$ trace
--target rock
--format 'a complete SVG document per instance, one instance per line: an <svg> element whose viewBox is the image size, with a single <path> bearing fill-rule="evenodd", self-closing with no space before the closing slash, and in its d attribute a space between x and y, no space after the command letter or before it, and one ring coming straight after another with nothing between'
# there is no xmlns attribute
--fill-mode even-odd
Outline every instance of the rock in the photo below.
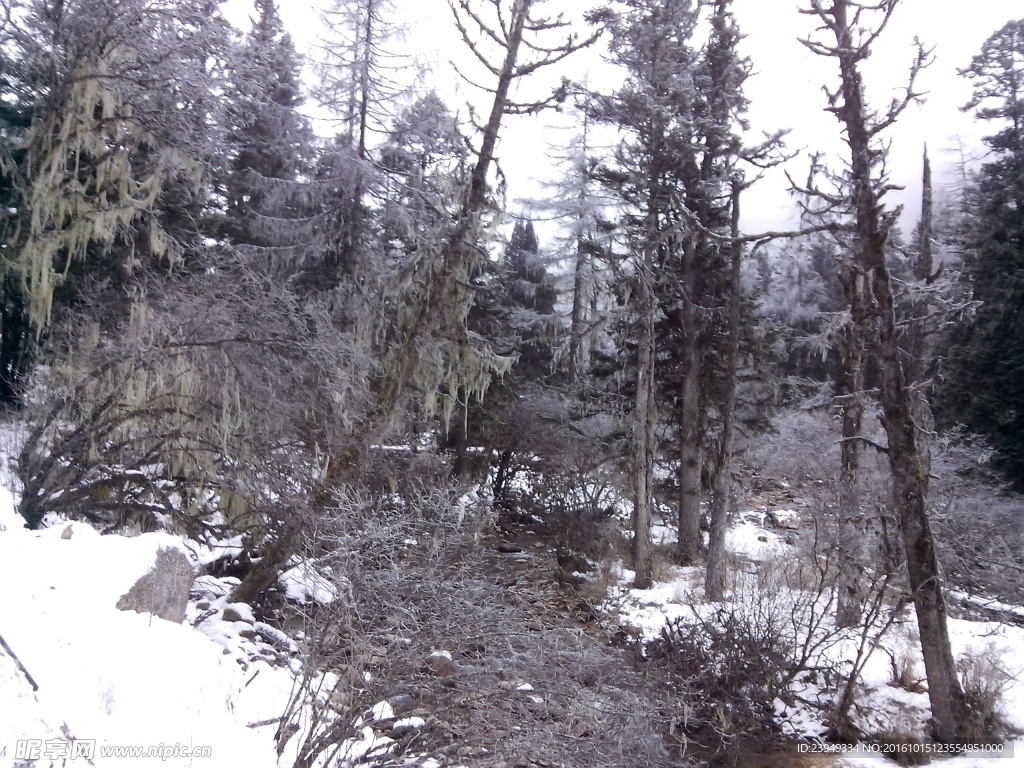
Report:
<svg viewBox="0 0 1024 768"><path fill-rule="evenodd" d="M194 576L191 564L187 556L178 549L165 548L158 550L152 569L137 581L133 587L118 600L116 608L126 611L147 612L164 619L179 624L184 621L186 608Z"/></svg>
<svg viewBox="0 0 1024 768"><path fill-rule="evenodd" d="M246 622L247 620L239 611L236 607L228 606L224 608L222 615L222 620L229 622Z"/></svg>
<svg viewBox="0 0 1024 768"><path fill-rule="evenodd" d="M403 693L388 699L388 702L397 716L403 716L415 711L417 704L416 698L409 694Z"/></svg>
<svg viewBox="0 0 1024 768"><path fill-rule="evenodd" d="M432 652L425 660L427 668L439 676L444 677L450 677L458 674L458 666L454 661L449 652Z"/></svg>

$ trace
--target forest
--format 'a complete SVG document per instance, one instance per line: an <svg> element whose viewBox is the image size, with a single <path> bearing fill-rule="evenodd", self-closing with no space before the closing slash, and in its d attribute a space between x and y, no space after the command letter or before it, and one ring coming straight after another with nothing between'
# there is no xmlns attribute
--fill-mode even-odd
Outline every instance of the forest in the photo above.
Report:
<svg viewBox="0 0 1024 768"><path fill-rule="evenodd" d="M813 677L826 741L843 743L911 737L935 745L995 743L1016 734L1000 700L1010 678L999 658L957 656L947 624L951 617L1021 624L1024 586L1024 100L1024 19L1007 21L960 71L974 92L965 109L987 130L980 162L962 164L956 185L934 184L924 149L920 221L907 233L890 201L888 132L921 96L916 83L932 52L919 42L898 97L873 104L863 71L901 0L801 0L814 32L801 42L816 57L842 157L810 153L788 183L800 225L783 231L743 232L743 196L766 172L794 159L783 130L751 140L744 86L754 69L730 0L614 0L580 15L559 0L447 0L466 66L455 71L483 106L450 105L401 50L402 0L332 0L322 15L324 45L298 51L272 0L254 0L251 29L235 30L212 0L1 0L0 47L0 400L18 512L33 531L79 520L106 534L172 533L209 551L198 575L230 588L206 600L250 607L265 640L302 660L296 693L274 727L279 756L291 739L294 766L403 765L395 754L337 755L358 714L382 699L453 711L429 736L393 727L394 743L477 767L741 764L739 755L795 743L773 719ZM909 622L924 671L892 670L907 689L928 692L927 731L909 737L872 725L859 676L890 631ZM573 123L543 197L524 206L502 172L508 117L552 110ZM652 589L670 573L689 574L698 622L670 621L652 637L615 621L614 596ZM571 700L594 699L586 720L537 709L520 731L512 703L478 693L499 685L497 663L549 667L548 688ZM753 507L787 539L793 554L754 566L732 551L730 533ZM561 74L585 49L619 71L622 83L605 91ZM287 578L298 565L314 567L330 597L295 600ZM782 608L768 597L783 587L804 598ZM841 661L822 659L840 641L857 650ZM307 116L312 108L331 114L329 136ZM801 508L792 526L772 511L784 503ZM553 759L516 762L550 741ZM522 554L534 546L548 556L536 571ZM491 745L483 753L458 751L467 739ZM523 101L537 81L558 86ZM313 725L289 725L300 709Z"/></svg>

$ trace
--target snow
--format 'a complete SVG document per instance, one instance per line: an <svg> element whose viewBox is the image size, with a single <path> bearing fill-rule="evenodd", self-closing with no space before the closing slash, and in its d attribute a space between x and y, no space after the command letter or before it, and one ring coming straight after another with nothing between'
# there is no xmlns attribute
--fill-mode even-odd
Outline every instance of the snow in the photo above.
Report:
<svg viewBox="0 0 1024 768"><path fill-rule="evenodd" d="M862 674L855 721L867 734L900 733L925 737L931 712L924 682L923 664L912 609L888 630L880 646L868 659ZM706 620L715 606L705 600L703 590L704 569L667 567L651 589L637 590L630 587L636 575L620 562L613 569L614 583L601 610L644 642L659 638L667 623L678 620L689 623ZM739 564L731 599L740 612L745 600L763 609L758 597L757 571L787 560L796 550L781 536L766 526L774 524L793 530L798 526L798 514L792 510L749 510L728 530L727 545ZM949 619L949 628L954 654L959 660L967 653L997 659L1007 674L1003 713L1009 725L1024 731L1024 628L998 623ZM825 691L811 675L792 684L794 706L775 700L775 718L785 734L819 745L827 730L827 710L835 693ZM995 768L1024 763L1024 739L979 752L941 759L941 768ZM821 659L842 665L856 656L856 633L839 634L829 622L822 622L819 632L836 631L836 640L821 646ZM869 764L892 766L897 763L870 751L871 745L843 758L837 750L835 765L859 766ZM912 677L922 683L916 691L894 686L892 659L909 667ZM771 584L771 600L794 606L809 604L783 584ZM1002 604L991 606L1015 615L1024 612L1020 607Z"/></svg>
<svg viewBox="0 0 1024 768"><path fill-rule="evenodd" d="M787 547L781 537L750 520L746 519L731 527L727 532L726 538L729 551L746 557L752 560L761 561L777 556L785 552Z"/></svg>
<svg viewBox="0 0 1024 768"><path fill-rule="evenodd" d="M201 575L194 581L186 623L176 624L151 615L116 610L117 601L152 567L158 550L171 548L185 552L195 564L213 558L217 550L156 532L137 536L101 535L85 523L63 521L40 531L27 531L14 511L12 494L0 487L0 618L0 634L14 655L0 647L0 768L73 766L141 766L243 765L247 768L286 768L292 764L304 733L295 734L279 759L273 739L279 719L292 696L303 667L295 658L285 665L267 663L259 654L261 635L291 653L298 649L283 633L256 620L249 605L227 602L238 579ZM358 737L339 743L340 766L389 753L396 744L366 723L356 722ZM390 705L383 701L371 710L373 721L395 718ZM322 690L329 693L337 679L325 673ZM409 729L423 726L422 719L410 718L400 722ZM17 665L14 654L37 685L37 691ZM256 640L242 636L246 629L255 630ZM313 598L325 595L310 588Z"/></svg>
<svg viewBox="0 0 1024 768"><path fill-rule="evenodd" d="M168 750L184 747L207 747L217 762L257 767L278 765L270 735L247 728L234 711L247 679L242 669L209 639L189 627L144 614L116 610L116 603L150 568L159 549L182 548L179 540L167 534L146 534L133 538L101 535L84 523L66 523L37 532L9 527L0 537L0 581L7 586L0 594L0 633L37 683L35 692L6 651L0 654L0 768L14 766L20 740L39 740L21 743L22 755L48 748L54 759L39 759L35 766L62 765L68 737L97 745L91 765L193 765L192 757L168 756ZM166 747L158 757L111 757L100 752L114 746ZM9 493L0 497L0 519L8 520L14 514ZM70 765L87 765L84 757L66 761Z"/></svg>
<svg viewBox="0 0 1024 768"><path fill-rule="evenodd" d="M10 491L6 488L0 486L0 532L9 531L16 531L25 528L25 520L18 514L14 511L14 498Z"/></svg>
<svg viewBox="0 0 1024 768"><path fill-rule="evenodd" d="M279 580L284 585L288 599L304 604L311 602L327 605L335 601L339 595L338 587L324 576L322 572L313 561L301 560L298 564L282 573Z"/></svg>
<svg viewBox="0 0 1024 768"><path fill-rule="evenodd" d="M273 735L303 673L295 641L258 620L248 605L228 602L238 579L200 575L195 581L185 624L175 624L150 615L116 610L116 603L151 567L159 550L178 549L198 568L238 551L241 540L202 545L157 532L137 536L101 535L88 524L56 519L42 531L29 531L14 510L15 495L0 486L0 635L14 654L0 648L0 768L70 766L243 765L247 768L290 768L305 732L297 733L278 757ZM894 686L893 661L910 670L912 678L924 678L912 615L894 625L863 670L857 719L863 729L924 734L929 712L926 692ZM656 639L668 620L703 621L714 607L703 599L703 570L665 566L662 580L646 591L630 588L635 575L619 562L604 611L644 639ZM954 653L998 660L1007 673L1004 715L1024 732L1024 629L996 622L949 620ZM795 549L768 524L797 525L797 512L749 512L728 532L728 545L740 564L733 600L750 599L758 570L791 556ZM380 730L389 726L392 734L426 725L423 717L397 718L392 704L382 700L353 722L354 737L338 745L339 767L388 757L399 744ZM825 733L824 710L811 704L831 695L812 678L794 682L795 705L775 700L775 717L786 733L813 742ZM298 603L329 603L345 596L345 584L331 580L317 561L295 560L282 578L288 597ZM1005 745L1015 758L975 754L941 760L943 768L1004 768L1024 760L1024 739ZM854 638L846 637L822 651L835 662L851 657ZM893 764L880 756L862 754L837 760L835 765ZM113 747L154 747L157 751L149 756L108 754ZM530 701L543 702L531 683L519 680L514 689ZM68 758L68 744L96 745L88 757ZM437 759L405 757L408 765L442 768ZM326 672L317 688L329 696L338 678ZM459 499L463 508L483 503L475 491ZM796 604L795 596L779 585L772 597ZM671 542L672 525L658 524L658 540ZM451 652L437 649L429 657L451 662ZM1022 614L1020 606L991 604L1000 610ZM37 685L37 691L15 661L15 654ZM40 758L27 764L22 757Z"/></svg>

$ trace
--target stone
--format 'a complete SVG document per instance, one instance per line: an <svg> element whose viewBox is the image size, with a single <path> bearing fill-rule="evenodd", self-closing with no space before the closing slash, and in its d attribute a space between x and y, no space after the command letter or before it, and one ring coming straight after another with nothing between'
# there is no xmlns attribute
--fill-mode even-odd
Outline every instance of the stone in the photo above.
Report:
<svg viewBox="0 0 1024 768"><path fill-rule="evenodd" d="M391 697L388 702L397 716L405 716L416 711L417 703L416 699L412 695L404 693Z"/></svg>
<svg viewBox="0 0 1024 768"><path fill-rule="evenodd" d="M237 609L231 606L224 607L222 614L222 620L229 622L245 622L247 621Z"/></svg>
<svg viewBox="0 0 1024 768"><path fill-rule="evenodd" d="M433 652L425 660L427 668L439 676L444 677L450 677L458 674L458 666L454 661L449 653L445 652Z"/></svg>
<svg viewBox="0 0 1024 768"><path fill-rule="evenodd" d="M165 548L158 550L152 569L138 580L132 588L119 599L116 606L119 610L151 613L160 618L179 624L184 621L187 604L194 577L192 566L187 556L178 549Z"/></svg>

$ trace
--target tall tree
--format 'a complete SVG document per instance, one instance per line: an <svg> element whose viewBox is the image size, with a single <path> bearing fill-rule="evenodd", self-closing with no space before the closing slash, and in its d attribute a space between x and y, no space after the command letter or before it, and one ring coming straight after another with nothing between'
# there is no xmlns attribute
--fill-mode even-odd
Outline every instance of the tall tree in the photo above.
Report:
<svg viewBox="0 0 1024 768"><path fill-rule="evenodd" d="M596 339L598 328L602 326L599 295L609 292L601 276L601 264L609 254L609 232L611 228L606 200L601 196L598 173L601 163L595 148L592 129L593 116L585 104L586 94L585 89L576 110L580 124L579 132L562 147L556 156L561 169L555 182L549 185L549 194L539 204L560 222L563 234L557 241L557 254L571 264L563 291L569 294L569 326L566 342L567 373L570 385L580 386L590 365L591 353Z"/></svg>
<svg viewBox="0 0 1024 768"><path fill-rule="evenodd" d="M906 93L881 114L872 113L865 100L861 66L898 6L898 0L864 3L836 0L826 4L816 1L801 12L814 17L824 38L803 40L814 53L835 60L841 77L837 90L829 93L830 109L844 129L849 167L839 190L839 199L824 192L817 199L829 204L829 215L842 214L843 222L836 225L851 230L848 256L856 292L862 297L864 315L858 320L874 340L874 352L880 369L879 386L884 425L888 441L887 451L908 569L909 583L917 615L926 672L935 738L944 743L953 743L964 733L967 712L950 645L941 577L927 510L927 481L919 447L912 392L903 364L893 291L885 249L896 215L886 209L882 198L890 188L884 169L885 152L879 137L916 97L913 88L914 78L927 59L919 45ZM880 21L867 29L867 16L880 13ZM831 207L839 201L841 212Z"/></svg>
<svg viewBox="0 0 1024 768"><path fill-rule="evenodd" d="M228 71L233 91L225 109L228 133L226 167L223 171L226 202L226 233L232 242L256 254L261 261L279 266L281 251L308 248L309 232L302 232L297 219L310 212L301 199L308 194L299 182L302 176L308 177L312 160L313 134L308 122L298 111L303 102L300 83L301 63L290 37L284 30L274 0L256 0L252 30L233 55ZM288 262L294 268L298 259L293 252Z"/></svg>
<svg viewBox="0 0 1024 768"><path fill-rule="evenodd" d="M551 34L566 30L568 22L531 15L535 5L540 6L543 0L488 0L482 9L468 0L449 0L455 23L466 45L491 79L491 84L483 87L490 96L491 105L469 173L468 185L446 238L422 248L416 291L407 295L388 333L384 367L387 384L384 401L393 406L411 387L419 391L429 412L440 409L446 424L457 407L464 411L470 398L483 396L493 377L508 370L511 360L499 355L475 334L468 333L467 319L486 259L485 244L493 206L488 186L504 116L539 109L550 100L523 105L511 98L512 86L596 40L597 33L581 40L574 33L549 44Z"/></svg>
<svg viewBox="0 0 1024 768"><path fill-rule="evenodd" d="M2 29L3 46L8 62L5 102L13 95L29 120L28 127L3 149L0 165L16 205L4 209L6 245L18 257L5 265L12 301L15 293L10 278L17 281L29 322L39 334L50 320L54 292L83 259L94 267L112 263L112 253L122 277L140 266L179 259L201 238L177 214L193 204L193 191L211 147L211 127L219 124L213 91L224 49L226 23L201 0L188 0L169 8L135 0L68 4L46 0L8 3L9 20Z"/></svg>
<svg viewBox="0 0 1024 768"><path fill-rule="evenodd" d="M677 264L693 246L686 225L680 226L678 201L685 195L684 175L697 173L689 147L693 132L693 112L696 95L693 78L696 54L690 44L700 11L689 2L666 2L662 0L630 0L614 27L611 45L612 59L624 69L627 78L622 88L613 94L595 99L594 112L600 120L617 126L625 134L612 163L602 170L602 179L620 201L626 263L623 271L629 276L632 318L628 328L635 348L635 385L632 416L631 479L633 502L633 555L636 588L648 588L653 581L650 536L656 442L655 431L658 415L655 382L657 347L655 326L659 295L657 281L660 267Z"/></svg>
<svg viewBox="0 0 1024 768"><path fill-rule="evenodd" d="M371 197L375 192L378 179L372 159L373 135L385 135L404 85L400 82L402 69L408 66L408 57L391 48L400 31L395 19L395 8L392 0L333 0L322 16L326 33L317 67L319 82L312 92L340 123L340 130L331 145L326 148L317 172L325 216L319 235L326 242L318 268L320 288L335 289L347 278L358 285L372 269Z"/></svg>
<svg viewBox="0 0 1024 768"><path fill-rule="evenodd" d="M687 190L687 208L697 220L697 250L702 256L700 267L709 289L699 301L724 308L717 322L726 341L715 351L713 363L724 382L716 399L721 417L717 454L712 463L712 487L706 581L707 598L718 601L724 597L726 573L725 531L727 526L732 488L732 450L736 403L742 301L741 268L743 245L739 238L739 205L744 183L736 164L747 154L751 160L764 161L777 143L774 139L744 154L738 131L745 126L742 116L748 106L742 88L750 70L750 62L738 54L737 47L742 37L731 10L731 0L715 0L710 21L711 31L697 70L701 98L697 115L697 132L701 152L699 182ZM696 328L692 338L684 334L683 344L697 349L683 354L687 363L686 382L704 380L701 334ZM684 298L688 326L697 319L696 274L685 285L692 286ZM680 493L691 498L693 489L700 490L700 473L680 471ZM682 448L689 459L704 442L703 433L689 434L684 430L680 441L693 440L691 448ZM700 516L700 508L689 499L685 516ZM707 237L706 232L729 233L729 243ZM711 394L693 394L693 399L712 400Z"/></svg>
<svg viewBox="0 0 1024 768"><path fill-rule="evenodd" d="M943 418L948 423L958 422L989 437L999 452L999 462L1013 482L1024 487L1024 409L1019 405L1024 397L1021 384L1024 367L1024 229L1024 91L1024 19L1009 22L991 36L963 73L974 85L974 95L964 109L972 109L980 120L991 121L1000 128L984 140L990 150L989 161L982 166L971 191L974 207L967 239L966 266L975 299L982 303L973 317L955 330L949 356L947 380L939 397Z"/></svg>

